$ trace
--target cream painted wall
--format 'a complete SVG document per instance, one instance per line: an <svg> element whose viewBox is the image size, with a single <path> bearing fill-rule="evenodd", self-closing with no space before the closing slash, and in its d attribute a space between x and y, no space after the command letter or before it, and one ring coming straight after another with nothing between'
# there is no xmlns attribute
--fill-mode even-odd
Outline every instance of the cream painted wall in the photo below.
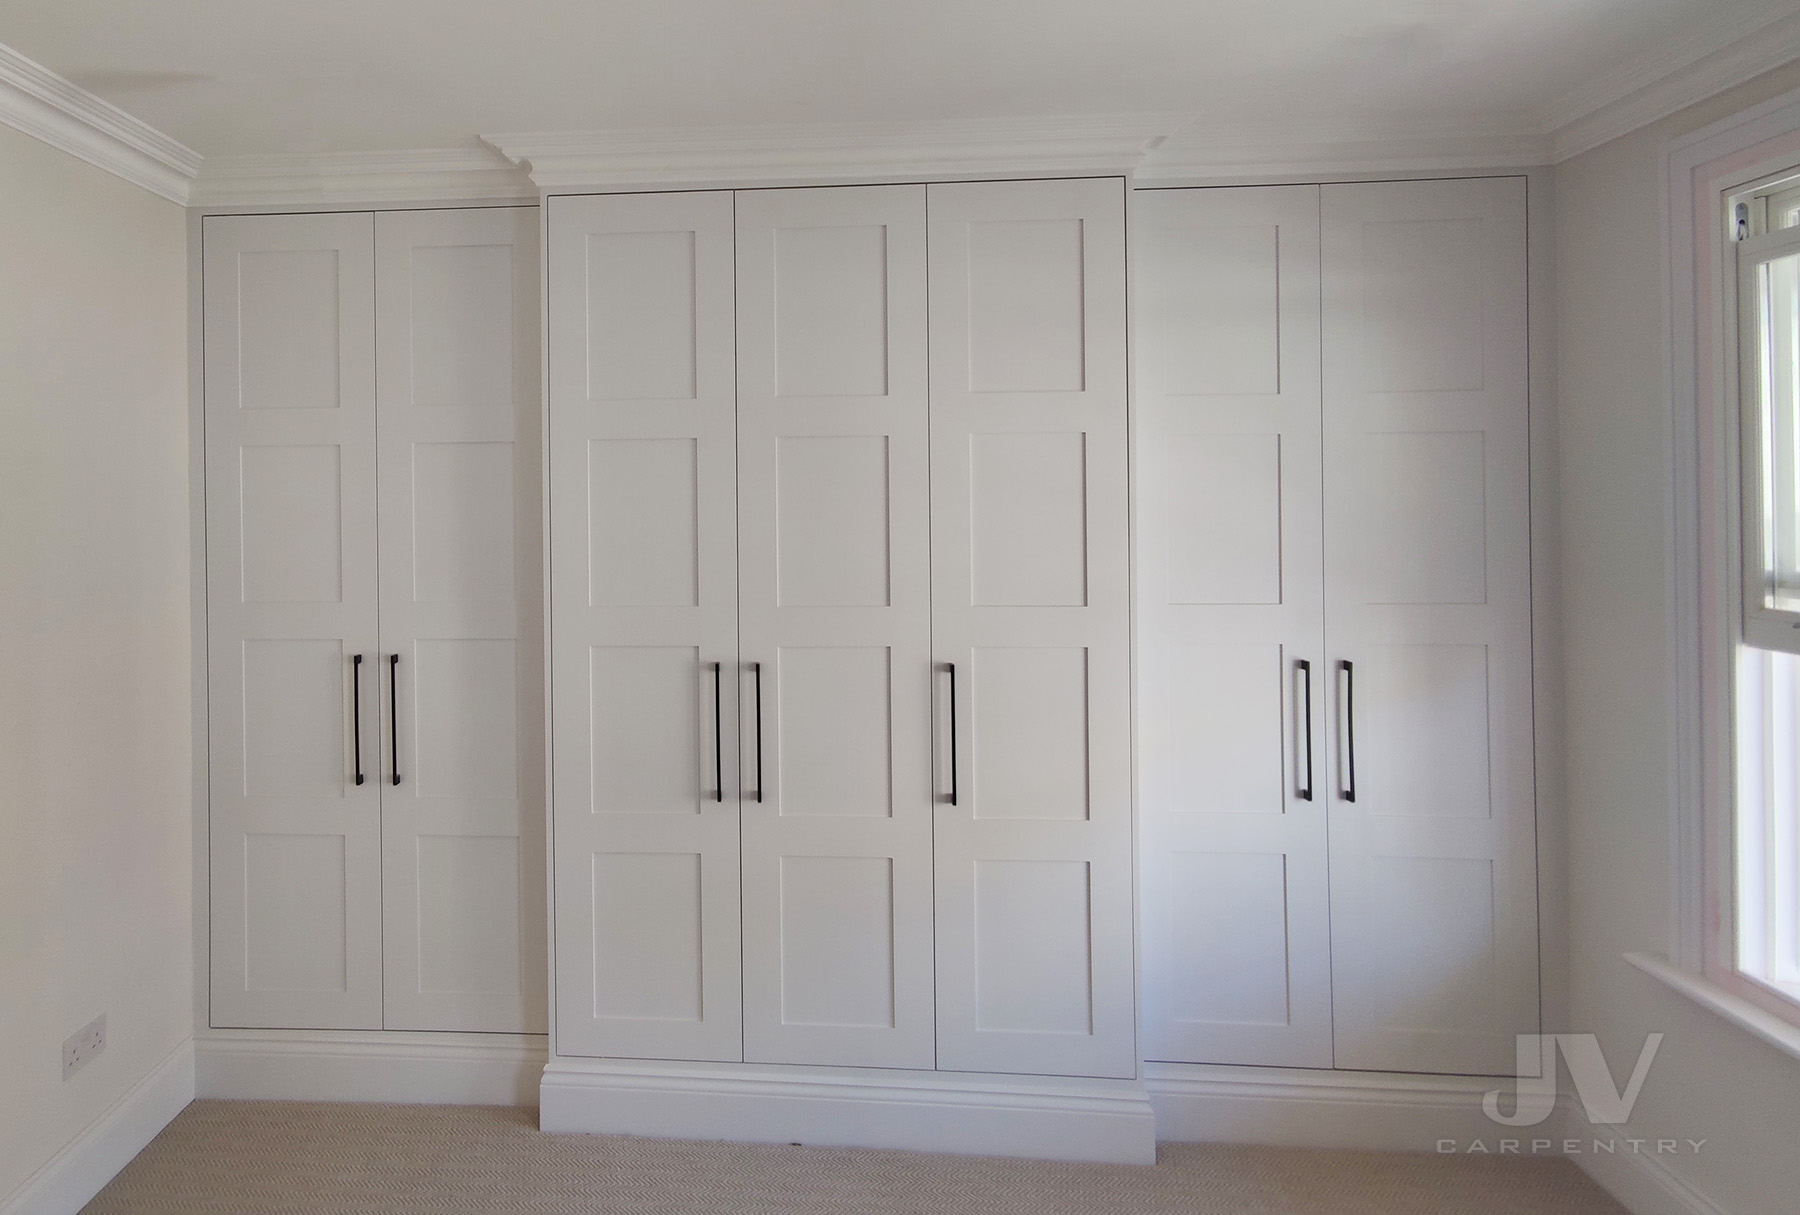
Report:
<svg viewBox="0 0 1800 1215"><path fill-rule="evenodd" d="M192 1033L190 679L185 218L181 208L19 133L0 126L0 831L0 1201L183 1043ZM61 1079L61 1044L66 1036L102 1011L109 1017L107 1049L67 1083Z"/></svg>
<svg viewBox="0 0 1800 1215"><path fill-rule="evenodd" d="M1574 159L1556 169L1557 292L1571 949L1571 1031L1599 1033L1615 1072L1627 1073L1648 1032L1663 1031L1666 1038L1630 1122L1635 1135L1707 1140L1699 1152L1660 1157L1670 1170L1731 1215L1757 1215L1794 1210L1800 1188L1800 1064L1626 964L1625 951L1667 952L1670 911L1670 801L1668 753L1671 691L1669 575L1670 431L1664 308L1666 263L1660 154L1667 141L1800 85L1798 63ZM1588 1131L1577 1111L1569 1133Z"/></svg>

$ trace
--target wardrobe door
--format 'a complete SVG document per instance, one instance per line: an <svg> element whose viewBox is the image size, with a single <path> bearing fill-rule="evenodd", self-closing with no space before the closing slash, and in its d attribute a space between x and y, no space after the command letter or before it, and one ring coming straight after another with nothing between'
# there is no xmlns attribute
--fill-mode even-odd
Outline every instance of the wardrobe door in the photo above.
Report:
<svg viewBox="0 0 1800 1215"><path fill-rule="evenodd" d="M372 217L366 214L210 217L203 224L209 715L211 766L211 1022L212 1026L378 1029L382 1023L380 788L377 777L377 628Z"/></svg>
<svg viewBox="0 0 1800 1215"><path fill-rule="evenodd" d="M925 318L925 189L924 185L739 192L737 199L740 564L743 802L745 1058L752 1061L928 1068L934 1065L933 1018L929 437Z"/></svg>
<svg viewBox="0 0 1800 1215"><path fill-rule="evenodd" d="M1132 826L1129 721L1124 189L1120 178L934 185L929 187L933 603L937 759L936 886L939 1066L946 1069L1107 1076L1135 1075Z"/></svg>
<svg viewBox="0 0 1800 1215"><path fill-rule="evenodd" d="M1499 1074L1513 1069L1515 1036L1539 1026L1531 680L1525 181L1511 178L1325 186L1323 192L1326 623L1336 750L1331 785L1331 862L1336 1061L1339 1067Z"/></svg>
<svg viewBox="0 0 1800 1215"><path fill-rule="evenodd" d="M732 196L727 192L556 197L549 201L549 414L555 868L556 1051L560 1054L723 1060L741 1059L737 717L737 600Z"/></svg>
<svg viewBox="0 0 1800 1215"><path fill-rule="evenodd" d="M1319 190L1309 186L1142 191L1133 198L1138 390L1137 480L1139 735L1146 1058L1171 1061L1326 1067L1332 1064L1321 544Z"/></svg>
<svg viewBox="0 0 1800 1215"><path fill-rule="evenodd" d="M373 674L382 700L381 765L386 992L383 1021L388 1029L545 1032L546 1001L540 457L538 211L528 207L390 212L376 216L377 402L381 555L381 657Z"/></svg>

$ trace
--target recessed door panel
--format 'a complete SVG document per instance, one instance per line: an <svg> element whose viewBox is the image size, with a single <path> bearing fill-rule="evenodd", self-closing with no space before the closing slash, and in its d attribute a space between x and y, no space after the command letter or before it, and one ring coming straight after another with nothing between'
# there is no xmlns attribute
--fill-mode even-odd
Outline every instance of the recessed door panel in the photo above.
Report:
<svg viewBox="0 0 1800 1215"><path fill-rule="evenodd" d="M516 597L515 504L518 498L514 475L516 454L513 442L429 442L413 444L413 599L423 603L512 603Z"/></svg>
<svg viewBox="0 0 1800 1215"><path fill-rule="evenodd" d="M590 601L595 606L695 606L698 589L699 548L696 440L690 438L614 439L590 442L587 462Z"/></svg>
<svg viewBox="0 0 1800 1215"><path fill-rule="evenodd" d="M287 835L254 833L244 835L246 986L254 992L347 992L350 977L347 905L348 879L344 836L323 834Z"/></svg>
<svg viewBox="0 0 1800 1215"><path fill-rule="evenodd" d="M246 603L339 603L343 592L342 505L343 489L339 447L321 444L247 447L240 451L242 599Z"/></svg>
<svg viewBox="0 0 1800 1215"><path fill-rule="evenodd" d="M1146 1058L1180 1062L1328 1068L1333 1060L1326 814L1326 673L1323 660L1319 192L1314 186L1142 191L1134 195L1139 399L1137 510L1140 813Z"/></svg>
<svg viewBox="0 0 1800 1215"><path fill-rule="evenodd" d="M695 647L606 646L593 648L589 682L593 802L591 809L594 814L694 814L700 812L702 795L701 672ZM710 786L703 791L710 800L718 791Z"/></svg>
<svg viewBox="0 0 1800 1215"><path fill-rule="evenodd" d="M1163 913L1172 927L1169 952L1156 963L1168 969L1170 1008L1159 1011L1173 1023L1187 1025L1219 1024L1280 1027L1291 1025L1289 962L1287 858L1281 854L1182 852L1165 857L1166 877L1161 885L1171 902Z"/></svg>
<svg viewBox="0 0 1800 1215"><path fill-rule="evenodd" d="M887 186L740 192L736 198L737 262L740 578L745 1053L755 1062L930 1068L933 1062L930 734L931 653L928 409L925 316L925 187Z"/></svg>
<svg viewBox="0 0 1800 1215"><path fill-rule="evenodd" d="M969 439L971 576L976 604L999 606L1083 606L1087 601L1087 458L1085 434L1010 434L972 434Z"/></svg>
<svg viewBox="0 0 1800 1215"><path fill-rule="evenodd" d="M783 397L882 397L887 395L889 242L886 224L777 227L767 233L774 246L774 314L776 395Z"/></svg>
<svg viewBox="0 0 1800 1215"><path fill-rule="evenodd" d="M252 640L242 642L242 794L254 798L344 800L346 779L354 779L345 756L349 727L346 716L353 678L339 640Z"/></svg>
<svg viewBox="0 0 1800 1215"><path fill-rule="evenodd" d="M695 400L697 393L699 319L697 289L697 231L680 227L659 231L589 233L586 238L584 319L587 342L587 398L596 401L653 400Z"/></svg>
<svg viewBox="0 0 1800 1215"><path fill-rule="evenodd" d="M887 606L890 600L889 442L885 435L842 436L785 435L777 438L777 547L779 603L783 606Z"/></svg>
<svg viewBox="0 0 1800 1215"><path fill-rule="evenodd" d="M373 223L366 214L206 217L202 226L207 541L210 899L210 1024L221 1027L376 1029L383 1025L377 597Z"/></svg>
<svg viewBox="0 0 1800 1215"><path fill-rule="evenodd" d="M416 838L415 855L418 913L419 991L436 996L486 996L518 999L522 994L526 938L521 925L523 874L517 838L501 836L420 836Z"/></svg>
<svg viewBox="0 0 1800 1215"><path fill-rule="evenodd" d="M412 315L408 332L412 406L475 410L510 418L513 409L517 353L515 281L519 271L515 261L522 251L509 239L500 243L417 244L410 250L409 267Z"/></svg>
<svg viewBox="0 0 1800 1215"><path fill-rule="evenodd" d="M378 783L382 793L385 985L384 1024L387 1029L541 1033L547 1029L547 938L544 910L543 680L539 353L538 210L521 207L381 213L376 219L377 371L381 522L381 659L374 673L381 709Z"/></svg>
<svg viewBox="0 0 1800 1215"><path fill-rule="evenodd" d="M1084 267L1085 219L1078 217L975 220L967 226L968 389L975 392L1079 392L1084 388L1086 362Z"/></svg>
<svg viewBox="0 0 1800 1215"><path fill-rule="evenodd" d="M779 650L772 699L779 715L778 777L781 815L865 816L888 817L893 813L892 715L893 689L890 651L885 647L784 647Z"/></svg>
<svg viewBox="0 0 1800 1215"><path fill-rule="evenodd" d="M553 698L557 1050L564 1055L734 1061L743 1058L740 939L738 557L733 198L729 192L559 196L548 201L548 424Z"/></svg>
<svg viewBox="0 0 1800 1215"><path fill-rule="evenodd" d="M341 405L340 377L357 375L358 368L344 366L343 357L361 355L358 342L347 353L341 345L339 306L342 293L367 284L356 281L368 272L360 250L343 250L335 247L253 248L254 236L229 254L221 248L214 263L232 260L235 266L219 266L222 275L236 278L229 296L219 302L220 311L235 306L236 315L223 322L236 332L237 384L216 383L218 391L235 396L235 408L250 410L335 409ZM350 265L344 265L344 253L350 253Z"/></svg>
<svg viewBox="0 0 1800 1215"><path fill-rule="evenodd" d="M1089 803L1088 727L1091 714L1088 691L1088 655L1085 649L1070 647L993 647L972 650L967 702L972 706L974 750L971 758L973 814L982 819L1087 819Z"/></svg>
<svg viewBox="0 0 1800 1215"><path fill-rule="evenodd" d="M1079 861L984 860L976 862L974 874L976 1021L979 1030L1087 1037L1093 1031L1091 901L1088 863Z"/></svg>
<svg viewBox="0 0 1800 1215"><path fill-rule="evenodd" d="M782 1020L784 1025L884 1029L895 1028L895 944L893 866L891 858L787 856L781 862L781 962Z"/></svg>
<svg viewBox="0 0 1800 1215"><path fill-rule="evenodd" d="M1362 539L1368 602L1388 604L1480 604L1486 602L1486 465L1483 438L1480 432L1369 433L1361 491L1369 505L1368 529Z"/></svg>
<svg viewBox="0 0 1800 1215"><path fill-rule="evenodd" d="M1359 230L1346 233L1348 244L1360 243L1362 387L1372 393L1480 391L1484 386L1485 307L1491 275L1483 256L1493 237L1484 231L1483 219L1386 219L1369 212L1352 221Z"/></svg>
<svg viewBox="0 0 1800 1215"><path fill-rule="evenodd" d="M1356 680L1359 801L1366 787L1372 815L1485 818L1490 814L1490 742L1488 658L1486 647L1470 645L1373 645L1364 650L1355 670Z"/></svg>
<svg viewBox="0 0 1800 1215"><path fill-rule="evenodd" d="M704 1018L702 860L699 854L609 854L593 856L591 881L586 885L593 905L592 1015L604 1019L699 1022Z"/></svg>
<svg viewBox="0 0 1800 1215"><path fill-rule="evenodd" d="M1163 482L1169 493L1162 529L1166 537L1167 603L1179 605L1273 605L1282 602L1282 481L1281 434L1169 435L1159 454L1165 465Z"/></svg>

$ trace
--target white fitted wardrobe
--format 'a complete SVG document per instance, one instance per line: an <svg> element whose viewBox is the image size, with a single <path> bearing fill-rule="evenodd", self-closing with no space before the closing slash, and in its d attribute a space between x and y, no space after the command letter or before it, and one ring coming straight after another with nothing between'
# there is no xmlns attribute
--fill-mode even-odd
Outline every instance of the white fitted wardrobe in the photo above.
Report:
<svg viewBox="0 0 1800 1215"><path fill-rule="evenodd" d="M206 217L203 229L211 888L211 1024L216 1027L544 1032L545 1020L543 741L537 207Z"/></svg>
<svg viewBox="0 0 1800 1215"><path fill-rule="evenodd" d="M1524 178L1144 191L1134 202L1139 334L1138 593L1146 1056L1153 1060L1479 1074L1511 1072L1515 1035L1539 1029L1531 652Z"/></svg>
<svg viewBox="0 0 1800 1215"><path fill-rule="evenodd" d="M1136 1072L1130 795L1124 182L1117 178L550 197L548 275L556 1020L556 1056L1131 1078Z"/></svg>

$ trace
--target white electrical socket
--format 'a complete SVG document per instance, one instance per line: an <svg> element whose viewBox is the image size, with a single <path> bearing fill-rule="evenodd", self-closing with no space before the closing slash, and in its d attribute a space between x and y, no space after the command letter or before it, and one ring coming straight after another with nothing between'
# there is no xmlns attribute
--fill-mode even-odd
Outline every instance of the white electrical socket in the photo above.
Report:
<svg viewBox="0 0 1800 1215"><path fill-rule="evenodd" d="M102 1014L73 1034L63 1043L63 1077L65 1081L96 1055L104 1050L106 1041L106 1016Z"/></svg>

